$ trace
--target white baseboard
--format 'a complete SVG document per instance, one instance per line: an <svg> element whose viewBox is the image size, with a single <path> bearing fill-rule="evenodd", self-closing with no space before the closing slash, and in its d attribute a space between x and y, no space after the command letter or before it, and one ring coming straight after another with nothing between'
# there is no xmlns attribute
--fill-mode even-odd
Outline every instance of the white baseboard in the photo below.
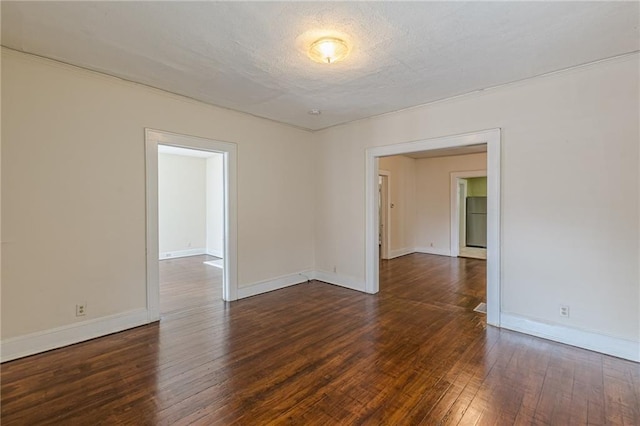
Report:
<svg viewBox="0 0 640 426"><path fill-rule="evenodd" d="M314 279L313 271L300 271L302 272L287 275L268 280L262 281L238 288L238 299L249 297L268 292L280 289L305 282L310 279Z"/></svg>
<svg viewBox="0 0 640 426"><path fill-rule="evenodd" d="M0 362L4 362L85 341L149 323L147 308L136 310L62 326L52 329L3 340L0 345Z"/></svg>
<svg viewBox="0 0 640 426"><path fill-rule="evenodd" d="M205 254L216 257L221 258L223 258L223 252L222 250L208 249L207 249Z"/></svg>
<svg viewBox="0 0 640 426"><path fill-rule="evenodd" d="M507 329L586 349L633 361L640 362L640 342L623 339L586 331L553 324L544 323L518 316L502 313L500 317L500 327Z"/></svg>
<svg viewBox="0 0 640 426"><path fill-rule="evenodd" d="M451 256L451 254L450 250L440 248L430 247L416 247L414 251L419 253L430 254L446 256Z"/></svg>
<svg viewBox="0 0 640 426"><path fill-rule="evenodd" d="M308 270L297 273L283 276L255 283L248 286L238 288L238 299L249 297L275 290L302 283L308 280L316 280L324 282L359 291L364 291L365 286L363 281L357 279L352 277L321 271L312 271Z"/></svg>
<svg viewBox="0 0 640 426"><path fill-rule="evenodd" d="M145 308L85 321L0 341L0 363L92 339L149 323L148 313ZM502 313L500 317L500 327L511 330L586 349L633 361L640 362L640 342L623 339L554 324L545 323L514 315ZM309 279L313 279L363 292L365 288L365 282L356 278L322 271L304 271L256 283L238 289L238 298L244 298L302 283Z"/></svg>
<svg viewBox="0 0 640 426"><path fill-rule="evenodd" d="M412 248L400 248L402 249L389 250L389 259L393 259L399 257L409 254L413 253L415 250Z"/></svg>
<svg viewBox="0 0 640 426"><path fill-rule="evenodd" d="M314 274L315 279L324 282L332 284L361 292L365 292L365 282L356 278L352 277L329 272L321 271L315 271Z"/></svg>
<svg viewBox="0 0 640 426"><path fill-rule="evenodd" d="M174 258L187 257L191 256L207 254L206 248L196 248L194 249L181 250L177 251L165 252L159 254L159 260Z"/></svg>

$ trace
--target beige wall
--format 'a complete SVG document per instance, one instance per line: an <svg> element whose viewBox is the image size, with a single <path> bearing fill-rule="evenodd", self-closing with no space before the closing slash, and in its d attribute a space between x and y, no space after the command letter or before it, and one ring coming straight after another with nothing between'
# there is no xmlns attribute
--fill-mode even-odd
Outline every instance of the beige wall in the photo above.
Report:
<svg viewBox="0 0 640 426"><path fill-rule="evenodd" d="M639 341L639 165L639 67L638 54L419 107L335 127L317 133L315 151L317 180L316 263L320 270L338 264L338 272L353 282L364 283L365 268L365 148L495 128L502 128L502 162L501 287L503 312L547 324L555 324L633 341ZM560 304L571 305L571 318L561 318L558 313Z"/></svg>
<svg viewBox="0 0 640 426"><path fill-rule="evenodd" d="M420 159L416 160L416 209L415 244L418 251L430 252L449 255L451 251L450 237L451 207L451 172L486 170L487 166L487 158L486 153L466 155Z"/></svg>
<svg viewBox="0 0 640 426"><path fill-rule="evenodd" d="M207 213L206 236L206 245L207 253L219 257L224 257L224 180L223 157L220 153L206 159L206 174L207 184L206 207Z"/></svg>
<svg viewBox="0 0 640 426"><path fill-rule="evenodd" d="M12 51L2 48L2 226L3 236L2 301L2 339L9 338L144 308L146 304L145 269L145 182L144 127L238 143L238 277L240 287L313 268L313 158L310 133L269 121L211 106L132 83ZM75 318L75 303L87 302L87 317Z"/></svg>
<svg viewBox="0 0 640 426"><path fill-rule="evenodd" d="M160 153L158 157L158 197L159 253L161 259L168 253L199 249L205 252L207 223L206 189L207 160L202 158Z"/></svg>
<svg viewBox="0 0 640 426"><path fill-rule="evenodd" d="M395 257L417 251L446 255L450 255L450 177L452 172L487 170L486 153L465 155L418 159L401 155L379 158L379 169L390 172L390 203L394 204L390 211L391 249L390 256Z"/></svg>
<svg viewBox="0 0 640 426"><path fill-rule="evenodd" d="M390 202L393 206L389 209L390 215L389 219L390 225L390 254L391 258L414 252L415 243L415 217L416 207L415 203L416 197L416 160L405 156L392 156L379 159L379 169L390 172L389 183Z"/></svg>
<svg viewBox="0 0 640 426"><path fill-rule="evenodd" d="M158 160L158 199L159 233L159 251L161 259L184 255L207 253L219 257L223 257L224 200L223 155L215 154L208 158L160 153Z"/></svg>

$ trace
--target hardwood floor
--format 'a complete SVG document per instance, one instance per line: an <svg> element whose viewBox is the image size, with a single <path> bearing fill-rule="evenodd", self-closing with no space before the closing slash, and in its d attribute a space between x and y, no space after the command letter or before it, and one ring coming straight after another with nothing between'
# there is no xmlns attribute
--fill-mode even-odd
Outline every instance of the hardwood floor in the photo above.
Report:
<svg viewBox="0 0 640 426"><path fill-rule="evenodd" d="M509 331L486 327L483 315L472 311L484 296L484 261L415 254L381 263L381 293L373 296L318 282L307 283L231 303L222 302L212 286L203 294L174 285L180 280L200 286L216 268L183 268L182 261L164 265L168 286L163 289L163 321L2 365L2 425L64 424L69 425L122 424L149 425L192 424L496 424L501 425L640 424L640 369L638 364Z"/></svg>
<svg viewBox="0 0 640 426"><path fill-rule="evenodd" d="M163 260L159 262L160 294L160 311L162 316L166 316L177 311L201 307L221 302L222 296L222 269L203 264L203 262L218 259L207 255Z"/></svg>

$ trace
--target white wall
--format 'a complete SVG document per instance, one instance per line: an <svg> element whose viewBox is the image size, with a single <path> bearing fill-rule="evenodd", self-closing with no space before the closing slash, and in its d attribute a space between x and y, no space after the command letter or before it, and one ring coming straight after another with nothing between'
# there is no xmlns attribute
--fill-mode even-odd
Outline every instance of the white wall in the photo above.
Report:
<svg viewBox="0 0 640 426"><path fill-rule="evenodd" d="M158 210L159 232L159 258L164 258L206 252L207 210L206 199L207 187L207 159L202 158L160 153L158 157Z"/></svg>
<svg viewBox="0 0 640 426"><path fill-rule="evenodd" d="M222 258L224 255L224 203L223 156L220 154L216 154L211 157L206 159L206 212L207 216L206 227L206 252L211 255Z"/></svg>
<svg viewBox="0 0 640 426"><path fill-rule="evenodd" d="M636 344L640 341L639 290L639 173L639 58L633 55L436 103L327 129L316 134L316 256L317 268L326 270L337 264L337 278L364 290L365 262L365 148L495 128L502 128L501 292L503 313L534 321L615 338ZM571 305L571 318L559 317L559 304Z"/></svg>
<svg viewBox="0 0 640 426"><path fill-rule="evenodd" d="M415 229L416 169L416 160L405 156L392 156L379 159L379 169L390 171L390 185L389 189L390 197L389 202L394 206L389 210L390 214L390 259L414 252L415 242Z"/></svg>
<svg viewBox="0 0 640 426"><path fill-rule="evenodd" d="M312 138L308 132L258 118L205 104L140 85L2 48L2 229L3 233L2 304L1 308L3 353L7 339L50 334L55 341L53 331L77 333L68 327L103 319L123 325L122 316L144 310L146 305L145 224L145 127L238 143L238 279L240 288L313 269L313 230L314 218ZM87 302L87 316L75 318L75 304Z"/></svg>
<svg viewBox="0 0 640 426"><path fill-rule="evenodd" d="M450 255L451 251L450 236L451 217L450 213L451 207L451 172L486 170L487 166L487 158L486 153L475 154L443 157L416 159L416 198L415 241L416 251L446 255Z"/></svg>

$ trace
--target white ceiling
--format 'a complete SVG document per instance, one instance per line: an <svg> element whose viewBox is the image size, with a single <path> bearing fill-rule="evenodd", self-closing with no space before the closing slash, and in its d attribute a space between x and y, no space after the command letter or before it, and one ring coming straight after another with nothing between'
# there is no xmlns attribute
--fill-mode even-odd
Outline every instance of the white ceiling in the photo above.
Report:
<svg viewBox="0 0 640 426"><path fill-rule="evenodd" d="M2 2L2 44L9 48L40 55L177 93L213 104L313 130L401 109L639 50L639 2L218 2ZM353 51L345 61L330 65L311 62L305 53L310 42L324 34L339 35L349 42ZM306 111L319 108L323 114L314 117Z"/></svg>

